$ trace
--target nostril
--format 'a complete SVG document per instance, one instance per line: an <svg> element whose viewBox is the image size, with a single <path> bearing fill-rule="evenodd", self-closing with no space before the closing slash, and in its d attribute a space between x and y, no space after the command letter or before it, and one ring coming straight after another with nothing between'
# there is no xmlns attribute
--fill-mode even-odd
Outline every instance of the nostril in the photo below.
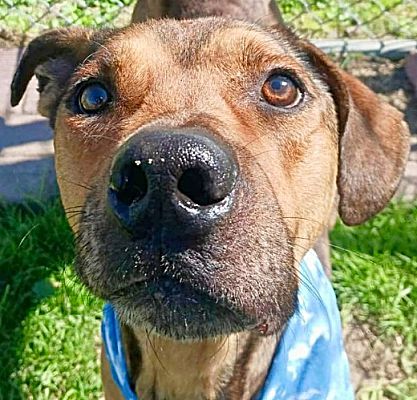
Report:
<svg viewBox="0 0 417 400"><path fill-rule="evenodd" d="M225 196L221 196L215 188L215 184L211 179L209 174L197 168L189 168L183 172L178 182L178 191L190 199L194 203L201 206L207 206L215 204L219 202L225 198Z"/></svg>
<svg viewBox="0 0 417 400"><path fill-rule="evenodd" d="M145 172L140 164L136 162L125 164L117 174L117 180L113 176L112 183L112 189L115 191L117 199L124 204L130 206L133 202L142 200L145 196L148 190L148 181Z"/></svg>

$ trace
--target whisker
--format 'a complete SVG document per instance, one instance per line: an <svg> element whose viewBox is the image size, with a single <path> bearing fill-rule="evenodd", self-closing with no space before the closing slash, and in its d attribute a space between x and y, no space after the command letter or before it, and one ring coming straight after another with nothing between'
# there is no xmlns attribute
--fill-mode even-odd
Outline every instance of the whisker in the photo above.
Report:
<svg viewBox="0 0 417 400"><path fill-rule="evenodd" d="M225 344L228 339L228 336L226 336L224 340L222 342L219 348L212 354L207 357L204 357L203 360L211 359L215 357L223 348Z"/></svg>
<svg viewBox="0 0 417 400"><path fill-rule="evenodd" d="M67 209L66 214L71 214L69 215L76 213L85 213L85 210L81 209L83 208L78 208L80 209L68 210Z"/></svg>
<svg viewBox="0 0 417 400"><path fill-rule="evenodd" d="M70 221L77 218L78 217L85 215L81 212L78 213L74 213L71 215L67 216L67 220Z"/></svg>
<svg viewBox="0 0 417 400"><path fill-rule="evenodd" d="M76 209L80 209L84 207L81 205L77 205L79 206L73 206L64 208L65 211Z"/></svg>
<svg viewBox="0 0 417 400"><path fill-rule="evenodd" d="M352 254L357 256L363 260L369 262L374 265L377 265L377 263L370 258L365 257L363 254L357 251L352 250L344 248L340 246L331 243L328 245L333 248L339 250L344 251L347 253Z"/></svg>
<svg viewBox="0 0 417 400"><path fill-rule="evenodd" d="M81 209L85 208L81 205L77 205L79 206L75 206L64 208L64 211L69 211L74 210Z"/></svg>
<svg viewBox="0 0 417 400"><path fill-rule="evenodd" d="M251 161L256 161L256 158L262 155L269 153L275 152L279 152L282 150L278 149L273 149L275 150L267 150L254 155L251 154L247 155L241 156L242 159L253 160Z"/></svg>
<svg viewBox="0 0 417 400"><path fill-rule="evenodd" d="M237 360L239 356L239 350L240 342L239 335L236 335L236 339L235 354L235 360Z"/></svg>
<svg viewBox="0 0 417 400"><path fill-rule="evenodd" d="M149 331L146 328L145 333L146 331L147 341L148 341L155 356L157 360L161 366L164 371L168 374L170 374L169 372L163 364L158 355L153 343L152 342Z"/></svg>
<svg viewBox="0 0 417 400"><path fill-rule="evenodd" d="M282 216L283 219L297 219L306 221L315 223L326 228L328 228L328 227L325 223L321 222L308 218L304 217L286 216Z"/></svg>
<svg viewBox="0 0 417 400"><path fill-rule="evenodd" d="M295 277L301 280L300 281L306 288L320 303L324 308L324 303L322 298L316 287L314 285L310 280L310 279L307 275L302 272L301 267L301 262L297 262L298 266L297 273L294 273L293 277ZM294 246L298 246L299 247L307 252L309 249L302 246L298 244L288 242L289 245L294 248Z"/></svg>
<svg viewBox="0 0 417 400"><path fill-rule="evenodd" d="M357 251L345 248L334 244L330 242L328 245L332 248L334 249L343 251L347 253L355 255L359 257L363 260L365 261L365 260L376 265L376 264L373 260L369 259L366 257L361 253ZM289 238L293 239L310 240L312 240L309 238L302 237L296 236L292 236ZM297 246L301 247L300 245Z"/></svg>
<svg viewBox="0 0 417 400"><path fill-rule="evenodd" d="M65 178L61 178L68 183L76 186L81 187L90 191L93 190L93 187L90 186L85 184L74 182L69 180Z"/></svg>
<svg viewBox="0 0 417 400"><path fill-rule="evenodd" d="M227 349L224 356L222 360L222 364L224 364L225 360L226 359L228 354L229 354L229 347L230 345L229 336L226 337L226 342L224 343L227 343Z"/></svg>
<svg viewBox="0 0 417 400"><path fill-rule="evenodd" d="M89 134L88 136L89 140L90 138L97 139L104 139L110 141L114 143L119 143L119 141L113 138L106 135L102 135L92 134L94 135Z"/></svg>

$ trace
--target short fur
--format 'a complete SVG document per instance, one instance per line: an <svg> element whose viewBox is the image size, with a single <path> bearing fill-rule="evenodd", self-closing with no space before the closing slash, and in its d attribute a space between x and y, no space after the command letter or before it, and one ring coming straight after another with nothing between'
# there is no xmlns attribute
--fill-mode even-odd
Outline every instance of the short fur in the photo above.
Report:
<svg viewBox="0 0 417 400"><path fill-rule="evenodd" d="M342 71L317 49L280 26L268 29L252 24L215 17L180 21L170 20L150 21L120 30L95 32L87 29L54 30L35 39L25 52L12 83L12 105L19 102L32 75L37 73L41 84L39 111L49 118L54 129L57 175L64 206L77 239L77 272L93 292L114 303L123 323L123 337L132 384L141 400L251 399L261 387L281 331L294 311L294 300L299 281L298 264L307 250L315 246L324 258L327 254L327 228L333 224L336 207L342 220L349 224L361 223L382 209L394 192L402 173L408 153L408 131L399 112L382 101L359 81ZM192 247L176 258L167 258L162 266L150 250L123 235L106 212L106 194L112 161L121 145L134 134L155 126L176 127L203 127L229 145L239 165L240 177L236 203L228 221L217 226L202 245ZM217 300L222 305L217 316L207 318L189 309L158 333L149 321L158 317L158 312L133 305L132 292L135 282L150 274L158 278L162 268L188 285ZM137 20L165 16L181 18L221 14L243 19L259 19L268 1L203 1L199 10L194 1L183 1L153 3L159 10L153 12L151 2L138 3L135 13ZM291 110L276 109L262 100L261 87L268 74L277 70L291 71L305 87L305 98L301 105ZM114 105L101 115L87 118L74 112L73 105L77 84L91 77L105 82L115 95ZM102 356L105 399L120 400L121 396L110 375L106 358ZM187 338L187 323L194 324L200 337Z"/></svg>

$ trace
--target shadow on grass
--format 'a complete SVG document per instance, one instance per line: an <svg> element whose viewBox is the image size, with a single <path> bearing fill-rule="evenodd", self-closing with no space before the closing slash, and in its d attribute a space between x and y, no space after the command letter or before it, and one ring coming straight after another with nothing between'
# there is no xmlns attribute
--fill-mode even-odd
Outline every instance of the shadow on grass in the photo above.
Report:
<svg viewBox="0 0 417 400"><path fill-rule="evenodd" d="M73 259L73 247L72 236L59 201L55 199L45 204L34 202L23 205L9 205L1 204L0 209L0 399L12 400L25 398L20 389L22 385L17 374L18 369L22 362L22 354L25 344L23 322L34 308L44 299L54 293L54 289L47 278L52 274L59 272Z"/></svg>

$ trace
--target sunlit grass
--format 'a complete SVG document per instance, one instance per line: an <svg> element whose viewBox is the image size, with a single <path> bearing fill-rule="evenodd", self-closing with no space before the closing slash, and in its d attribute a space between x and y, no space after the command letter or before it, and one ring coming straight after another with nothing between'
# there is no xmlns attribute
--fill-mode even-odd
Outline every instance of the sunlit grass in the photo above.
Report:
<svg viewBox="0 0 417 400"><path fill-rule="evenodd" d="M38 204L34 207L18 206L4 206L0 211L0 400L34 399L38 400L61 399L99 399L101 395L98 356L101 302L86 293L72 273L73 247L72 237L59 202L55 201L46 205ZM343 313L352 315L358 320L371 324L380 336L389 343L394 337L401 336L404 343L404 352L410 375L408 379L396 385L381 388L380 392L394 399L417 399L415 346L417 341L417 245L417 204L391 204L384 213L361 227L348 228L338 224L332 235L333 247L334 282ZM368 399L378 399L373 391Z"/></svg>

